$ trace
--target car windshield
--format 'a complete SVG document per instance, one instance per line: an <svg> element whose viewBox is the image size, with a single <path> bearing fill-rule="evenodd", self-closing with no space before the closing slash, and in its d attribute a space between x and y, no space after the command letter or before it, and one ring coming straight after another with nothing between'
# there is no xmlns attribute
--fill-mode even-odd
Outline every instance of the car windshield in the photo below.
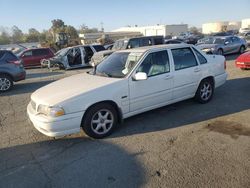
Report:
<svg viewBox="0 0 250 188"><path fill-rule="evenodd" d="M143 54L144 53L138 52L117 52L112 54L101 62L96 68L95 73L97 75L111 77L119 78L123 78L131 72L131 71L137 63Z"/></svg>
<svg viewBox="0 0 250 188"><path fill-rule="evenodd" d="M112 50L119 50L126 49L128 44L128 40L117 40L114 44L112 48Z"/></svg>
<svg viewBox="0 0 250 188"><path fill-rule="evenodd" d="M68 49L66 48L61 50L60 50L57 52L56 52L55 56L65 56L68 51Z"/></svg>

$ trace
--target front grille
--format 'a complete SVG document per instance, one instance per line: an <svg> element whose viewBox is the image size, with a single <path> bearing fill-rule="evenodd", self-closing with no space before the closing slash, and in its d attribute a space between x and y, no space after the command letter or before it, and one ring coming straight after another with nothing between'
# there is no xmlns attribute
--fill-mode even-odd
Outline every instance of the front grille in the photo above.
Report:
<svg viewBox="0 0 250 188"><path fill-rule="evenodd" d="M32 100L31 99L31 104L32 108L36 111L36 103Z"/></svg>

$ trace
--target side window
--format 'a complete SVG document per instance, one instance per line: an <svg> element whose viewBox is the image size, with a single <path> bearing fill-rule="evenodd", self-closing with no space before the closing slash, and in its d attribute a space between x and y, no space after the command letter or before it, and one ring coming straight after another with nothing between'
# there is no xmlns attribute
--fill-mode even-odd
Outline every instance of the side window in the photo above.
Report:
<svg viewBox="0 0 250 188"><path fill-rule="evenodd" d="M154 39L154 45L158 45L163 44L163 38L161 37L157 37L155 38Z"/></svg>
<svg viewBox="0 0 250 188"><path fill-rule="evenodd" d="M142 38L140 41L140 46L148 46L152 45L152 42L150 38Z"/></svg>
<svg viewBox="0 0 250 188"><path fill-rule="evenodd" d="M140 47L139 40L137 39L132 39L129 41L128 48L128 49Z"/></svg>
<svg viewBox="0 0 250 188"><path fill-rule="evenodd" d="M206 64L207 63L207 59L197 50L194 48L192 49L194 50L197 57L201 65L202 64Z"/></svg>
<svg viewBox="0 0 250 188"><path fill-rule="evenodd" d="M145 72L148 76L148 77L157 75L165 73L170 72L169 58L168 55L167 51L161 51L159 52L154 52L148 55L139 67L137 71L138 72Z"/></svg>
<svg viewBox="0 0 250 188"><path fill-rule="evenodd" d="M34 50L33 53L34 56L39 56L48 55L48 51L45 49L36 49L38 50Z"/></svg>
<svg viewBox="0 0 250 188"><path fill-rule="evenodd" d="M179 70L191 67L197 66L197 62L195 57L191 49L189 48L181 48L179 49L173 49L171 50L172 52L175 68L175 70Z"/></svg>
<svg viewBox="0 0 250 188"><path fill-rule="evenodd" d="M29 57L33 55L33 54L31 50L30 51L26 51L23 55L25 57Z"/></svg>
<svg viewBox="0 0 250 188"><path fill-rule="evenodd" d="M93 51L92 50L89 46L85 46L84 49L86 53L87 56L92 56L93 55Z"/></svg>
<svg viewBox="0 0 250 188"><path fill-rule="evenodd" d="M97 51L95 52L97 52L105 50L106 49L102 46L100 45L96 45L92 47Z"/></svg>

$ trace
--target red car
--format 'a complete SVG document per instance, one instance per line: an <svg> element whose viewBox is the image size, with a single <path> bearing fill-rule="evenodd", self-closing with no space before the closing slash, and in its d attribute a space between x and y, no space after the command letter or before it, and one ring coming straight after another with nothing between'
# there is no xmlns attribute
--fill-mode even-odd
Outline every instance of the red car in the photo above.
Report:
<svg viewBox="0 0 250 188"><path fill-rule="evenodd" d="M24 67L28 67L41 66L40 60L41 61L43 59L48 59L55 56L54 55L54 54L50 48L36 48L34 49L28 49L20 53L19 56L23 61L23 63Z"/></svg>
<svg viewBox="0 0 250 188"><path fill-rule="evenodd" d="M249 51L245 53L240 55L236 60L235 62L236 66L237 67L243 69L250 69L250 51Z"/></svg>

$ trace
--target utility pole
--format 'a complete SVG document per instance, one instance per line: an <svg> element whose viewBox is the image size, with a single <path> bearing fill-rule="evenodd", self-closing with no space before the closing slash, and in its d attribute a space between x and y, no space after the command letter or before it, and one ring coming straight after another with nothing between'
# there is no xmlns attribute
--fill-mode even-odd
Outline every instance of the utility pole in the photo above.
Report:
<svg viewBox="0 0 250 188"><path fill-rule="evenodd" d="M104 33L104 26L103 28L104 23L102 22L100 23L101 27L101 32Z"/></svg>

